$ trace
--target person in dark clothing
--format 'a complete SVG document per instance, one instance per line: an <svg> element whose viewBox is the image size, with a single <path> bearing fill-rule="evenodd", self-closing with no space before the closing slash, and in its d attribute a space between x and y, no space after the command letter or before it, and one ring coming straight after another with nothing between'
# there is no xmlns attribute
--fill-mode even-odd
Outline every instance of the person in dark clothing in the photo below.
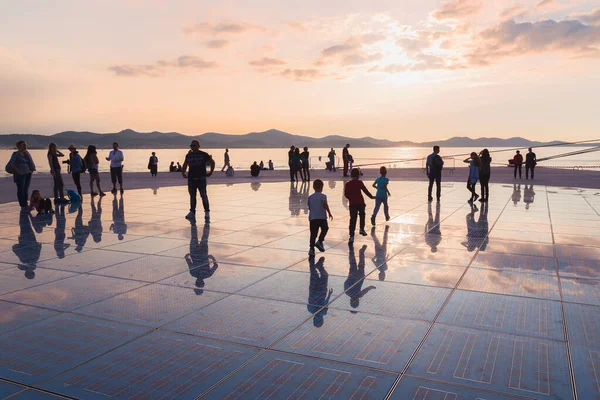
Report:
<svg viewBox="0 0 600 400"><path fill-rule="evenodd" d="M205 284L204 280L209 278L215 273L218 268L218 264L213 256L209 254L209 249L208 245L209 241L210 228L210 224L205 224L203 230L203 235L200 241L198 239L198 230L196 225L191 225L190 252L184 257L188 266L190 275L196 279L195 286L199 289L195 289L195 293L198 295L202 295Z"/></svg>
<svg viewBox="0 0 600 400"><path fill-rule="evenodd" d="M32 228L32 216L28 213L20 213L19 218L19 222L20 232L18 238L18 243L12 246L13 251L21 263L18 268L23 271L27 279L34 279L36 266L41 254L42 244L38 242Z"/></svg>
<svg viewBox="0 0 600 400"><path fill-rule="evenodd" d="M321 327L324 322L324 317L327 313L328 309L327 307L333 292L332 288L328 289L328 274L323 265L326 258L322 257L315 263L314 257L310 257L309 260L310 275L309 294L307 306L307 310L313 315L313 325L316 327Z"/></svg>
<svg viewBox="0 0 600 400"><path fill-rule="evenodd" d="M177 166L176 168L175 163L176 162L172 161L169 167L169 172L176 172L177 170Z"/></svg>
<svg viewBox="0 0 600 400"><path fill-rule="evenodd" d="M334 149L332 147L330 151L328 154L328 158L329 160L327 165L327 169L330 171L336 172L334 171L336 170L335 161L336 153Z"/></svg>
<svg viewBox="0 0 600 400"><path fill-rule="evenodd" d="M430 247L432 254L438 251L438 247L442 240L442 236L440 228L440 202L436 203L436 212L434 217L432 210L431 201L428 205L428 220L425 227L425 234L424 236L426 244Z"/></svg>
<svg viewBox="0 0 600 400"><path fill-rule="evenodd" d="M288 152L288 163L290 175L290 181L292 182L296 181L294 179L294 171L292 159L295 152L295 146L291 146L289 151Z"/></svg>
<svg viewBox="0 0 600 400"><path fill-rule="evenodd" d="M157 176L158 164L158 157L157 157L155 152L152 152L152 154L149 159L148 168L150 170L152 178Z"/></svg>
<svg viewBox="0 0 600 400"><path fill-rule="evenodd" d="M367 245L363 245L359 251L359 260L357 265L353 244L349 244L349 271L348 276L344 284L345 293L350 297L350 304L352 308L358 308L361 298L372 289L376 289L376 287L372 285L364 289L361 289L365 279L365 252L367 248Z"/></svg>
<svg viewBox="0 0 600 400"><path fill-rule="evenodd" d="M49 164L51 174L53 178L54 182L54 196L55 202L61 203L67 202L64 196L64 184L61 173L61 168L60 161L57 159L60 157L64 157L64 154L60 152L57 148L56 144L50 142L47 156Z"/></svg>
<svg viewBox="0 0 600 400"><path fill-rule="evenodd" d="M85 171L86 167L85 162L78 152L75 146L72 143L68 148L70 152L69 157L69 163L71 174L79 195L82 197L81 178L81 174Z"/></svg>
<svg viewBox="0 0 600 400"><path fill-rule="evenodd" d="M258 177L260 173L261 169L259 165L258 165L256 161L254 161L254 162L250 167L251 176L254 177Z"/></svg>
<svg viewBox="0 0 600 400"><path fill-rule="evenodd" d="M308 149L308 147L304 147L303 152L299 155L301 155L301 165L302 171L301 173L303 180L310 181L310 164L309 166L310 161L309 157L310 157Z"/></svg>
<svg viewBox="0 0 600 400"><path fill-rule="evenodd" d="M344 177L348 177L348 172L350 160L351 156L350 157L349 150L350 144L346 144L346 145L343 149L342 155L343 161L343 175Z"/></svg>
<svg viewBox="0 0 600 400"><path fill-rule="evenodd" d="M360 171L355 167L351 172L352 179L345 184L344 191L344 195L349 201L350 220L349 227L349 243L353 243L356 226L357 216L360 217L359 233L363 236L367 236L365 229L365 210L366 206L362 193L364 192L369 198L374 199L374 197L368 190L360 179Z"/></svg>
<svg viewBox="0 0 600 400"><path fill-rule="evenodd" d="M480 154L481 168L480 166L479 177L481 189L481 195L480 202L487 202L489 199L489 183L491 172L491 165L492 159L488 149L483 149Z"/></svg>
<svg viewBox="0 0 600 400"><path fill-rule="evenodd" d="M537 160L536 155L532 150L532 148L528 148L528 152L526 155L525 165L526 169L526 179L529 179L529 173L531 170L531 179L534 179L534 170L537 163Z"/></svg>
<svg viewBox="0 0 600 400"><path fill-rule="evenodd" d="M435 180L436 186L436 198L439 203L441 196L441 174L443 167L444 163L443 159L439 155L440 147L436 145L437 146L433 146L433 153L428 156L426 162L426 172L429 179L428 194L428 200L429 202L433 201L432 192L433 184Z"/></svg>
<svg viewBox="0 0 600 400"><path fill-rule="evenodd" d="M519 178L522 179L522 170L523 156L521 155L519 150L517 150L515 156L513 157L514 171L514 176L515 180L517 176L517 170L518 172Z"/></svg>
<svg viewBox="0 0 600 400"><path fill-rule="evenodd" d="M297 182L299 181L298 177L298 173L300 173L300 177L303 181L304 180L303 173L302 174L301 159L300 150L299 148L295 148L291 161L292 161L292 168L295 181Z"/></svg>
<svg viewBox="0 0 600 400"><path fill-rule="evenodd" d="M191 151L186 155L182 170L182 176L188 180L188 190L190 197L190 211L185 218L194 224L196 220L196 207L197 203L196 192L199 190L205 213L205 223L210 223L210 211L209 200L207 194L207 178L213 174L215 167L215 162L210 154L200 151L200 145L198 140L194 140L190 143ZM211 171L207 172L206 167L209 163ZM189 176L186 172L189 166Z"/></svg>
<svg viewBox="0 0 600 400"><path fill-rule="evenodd" d="M28 195L32 174L37 170L30 154L27 150L27 145L25 141L18 141L16 144L17 151L13 152L9 161L6 166L7 172L13 173L13 180L17 187L17 198L22 212L26 212L29 210L28 205Z"/></svg>

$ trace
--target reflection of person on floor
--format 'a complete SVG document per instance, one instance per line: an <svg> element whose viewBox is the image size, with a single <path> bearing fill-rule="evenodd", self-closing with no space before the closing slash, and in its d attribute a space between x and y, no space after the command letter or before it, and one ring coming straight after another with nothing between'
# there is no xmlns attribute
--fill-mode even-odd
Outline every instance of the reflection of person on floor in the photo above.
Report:
<svg viewBox="0 0 600 400"><path fill-rule="evenodd" d="M328 183L329 188L331 189L335 189L336 185L336 181L334 180L330 180Z"/></svg>
<svg viewBox="0 0 600 400"><path fill-rule="evenodd" d="M517 205L519 201L520 203L521 197L521 185L519 184L513 184L513 189L512 200L514 204L515 208Z"/></svg>
<svg viewBox="0 0 600 400"><path fill-rule="evenodd" d="M381 243L375 234L376 229L374 226L371 230L371 235L373 239L375 248L375 256L371 259L377 267L379 271L379 280L384 281L386 276L386 272L388 268L387 263L387 246L389 227L387 224L384 229L383 241Z"/></svg>
<svg viewBox="0 0 600 400"><path fill-rule="evenodd" d="M250 183L251 187L253 191L258 191L261 185L261 183L259 182L254 181Z"/></svg>
<svg viewBox="0 0 600 400"><path fill-rule="evenodd" d="M300 191L300 205L303 211L304 215L308 215L309 211L308 205L309 189L309 185L307 180L303 180L301 184Z"/></svg>
<svg viewBox="0 0 600 400"><path fill-rule="evenodd" d="M77 214L75 221L75 225L72 229L72 238L69 239L75 239L76 246L75 250L78 252L82 251L85 244L89 235L90 235L90 231L88 226L83 225L83 207L80 205L78 209Z"/></svg>
<svg viewBox="0 0 600 400"><path fill-rule="evenodd" d="M65 257L65 251L71 244L65 244L66 232L66 228L65 205L61 204L57 205L55 214L56 218L55 237L54 246L57 256L61 259Z"/></svg>
<svg viewBox="0 0 600 400"><path fill-rule="evenodd" d="M436 203L436 208L435 219L432 212L432 206L431 201L428 205L428 220L425 227L425 241L430 248L432 253L437 252L437 248L442 240L442 236L440 228L440 202Z"/></svg>
<svg viewBox="0 0 600 400"><path fill-rule="evenodd" d="M316 264L314 257L309 257L310 273L310 277L309 294L307 306L309 313L314 314L313 319L313 325L316 327L322 327L324 320L324 316L327 314L328 308L326 307L329 302L332 295L333 290L331 287L328 291L328 274L323 265L325 258L321 257Z"/></svg>
<svg viewBox="0 0 600 400"><path fill-rule="evenodd" d="M203 292L203 288L205 284L204 280L209 278L214 274L218 267L218 264L213 256L208 254L209 250L208 245L210 230L210 225L205 223L203 230L203 235L200 241L198 239L198 230L197 225L193 224L191 227L190 252L184 256L188 266L190 275L196 278L195 285L198 289L195 289L195 293L200 296Z"/></svg>
<svg viewBox="0 0 600 400"><path fill-rule="evenodd" d="M36 264L40 257L42 244L38 242L32 228L31 214L27 213L20 213L19 220L20 232L18 238L18 243L13 245L12 250L22 263L17 267L24 272L24 276L28 279L34 279L35 275Z"/></svg>
<svg viewBox="0 0 600 400"><path fill-rule="evenodd" d="M93 239L95 243L100 243L102 239L102 229L103 231L102 222L102 208L101 204L103 197L98 198L97 208L93 198L91 200L91 211L92 215L90 220L88 223L89 230Z"/></svg>
<svg viewBox="0 0 600 400"><path fill-rule="evenodd" d="M470 204L470 212L466 215L467 233L467 240L461 244L466 247L469 252L474 251L477 247L478 243L480 243L481 239L478 232L478 225L475 219L475 214L478 210L477 206L471 203Z"/></svg>
<svg viewBox="0 0 600 400"><path fill-rule="evenodd" d="M367 246L363 245L359 251L359 261L357 265L353 244L349 244L349 272L348 277L344 284L345 293L350 297L350 304L352 308L357 308L360 303L360 299L369 291L377 288L374 286L370 286L362 290L362 286L364 282L365 274L365 253Z"/></svg>
<svg viewBox="0 0 600 400"><path fill-rule="evenodd" d="M481 209L477 223L477 229L479 236L482 240L479 245L480 251L485 251L486 247L489 242L488 232L489 234L488 211L488 205L485 201L482 205Z"/></svg>
<svg viewBox="0 0 600 400"><path fill-rule="evenodd" d="M300 203L301 197L299 193L298 194L297 182L290 182L289 210L292 216L299 216L301 204Z"/></svg>
<svg viewBox="0 0 600 400"><path fill-rule="evenodd" d="M118 201L115 193L113 200L113 210L112 214L113 218L113 223L108 229L118 235L118 240L123 240L124 236L127 232L127 225L124 218L124 202L122 193Z"/></svg>
<svg viewBox="0 0 600 400"><path fill-rule="evenodd" d="M534 201L535 194L534 187L533 185L525 185L524 190L523 200L525 204L525 209L527 209L528 210L530 206Z"/></svg>

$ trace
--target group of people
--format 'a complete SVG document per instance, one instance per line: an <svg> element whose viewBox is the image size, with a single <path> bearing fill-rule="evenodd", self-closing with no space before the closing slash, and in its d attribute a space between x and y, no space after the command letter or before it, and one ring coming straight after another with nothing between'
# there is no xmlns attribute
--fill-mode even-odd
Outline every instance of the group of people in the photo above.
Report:
<svg viewBox="0 0 600 400"><path fill-rule="evenodd" d="M349 151L350 144L346 144L342 151L343 173L343 177L348 177L348 172L352 170L353 168L354 159L353 158ZM328 160L326 163L326 169L335 173L336 169L336 156L337 158L336 152L333 147L327 155Z"/></svg>
<svg viewBox="0 0 600 400"><path fill-rule="evenodd" d="M299 181L298 174L300 174L301 181L310 181L310 154L308 150L308 147L304 147L301 154L300 149L292 145L288 153L288 161L290 177L291 182Z"/></svg>
<svg viewBox="0 0 600 400"><path fill-rule="evenodd" d="M60 151L55 143L49 143L47 158L53 182L54 199L56 204L64 204L74 201L81 201L83 194L81 184L81 175L87 171L90 177L89 182L91 196L105 195L100 186L100 179L98 170L99 162L96 146L92 145L88 146L86 155L82 158L74 144L68 146L69 153L65 160L59 160L66 155ZM17 198L22 212L29 212L33 209L43 212L51 212L51 206L48 199L43 197L39 190L35 190L28 204L28 196L32 175L37 170L32 157L28 151L26 142L20 141L16 143L17 150L12 155L5 168L6 172L12 174L17 187ZM110 172L113 185L112 193L117 194L116 184L119 183L120 192L123 193L122 163L124 159L123 152L119 149L119 145L115 142L106 160L110 162ZM65 187L62 175L62 164L67 164L67 173L70 174L77 191L67 191L70 198L65 197ZM98 191L94 191L95 184Z"/></svg>
<svg viewBox="0 0 600 400"><path fill-rule="evenodd" d="M489 201L489 184L491 173L491 167L492 159L488 149L483 149L480 153L472 152L468 158L463 162L469 164L469 172L467 182L467 188L472 195L467 202L472 203L478 199L481 203ZM436 198L439 203L441 196L441 178L444 162L440 154L440 146L433 146L433 152L427 157L426 164L426 172L429 179L428 194L428 202L433 201L432 190L435 181L436 187ZM528 179L531 172L531 179L534 179L534 172L537 161L536 155L530 147L525 159L526 171L526 179ZM521 172L523 157L517 149L515 156L510 160L510 164L514 165L514 178L516 179L518 173L521 180ZM476 193L476 185L478 181L480 183L481 191L481 196Z"/></svg>

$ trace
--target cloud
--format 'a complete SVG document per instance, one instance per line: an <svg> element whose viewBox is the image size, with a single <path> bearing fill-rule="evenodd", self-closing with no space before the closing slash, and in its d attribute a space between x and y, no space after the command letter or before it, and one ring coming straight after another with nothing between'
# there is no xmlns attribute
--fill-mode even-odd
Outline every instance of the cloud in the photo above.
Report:
<svg viewBox="0 0 600 400"><path fill-rule="evenodd" d="M406 54L410 56L419 53L424 49L429 48L431 44L429 40L418 38L408 37L404 37L397 40L396 44L403 49Z"/></svg>
<svg viewBox="0 0 600 400"><path fill-rule="evenodd" d="M354 54L349 54L344 56L341 60L340 64L343 66L361 65L364 64L379 60L383 58L383 54L377 53L367 55L359 53Z"/></svg>
<svg viewBox="0 0 600 400"><path fill-rule="evenodd" d="M250 65L258 67L271 67L283 65L287 64L286 62L278 59L266 57L261 58L263 59L254 60L249 62Z"/></svg>
<svg viewBox="0 0 600 400"><path fill-rule="evenodd" d="M518 23L513 21L507 21L484 30L477 36L474 47L467 56L471 64L478 65L488 65L503 57L552 51L575 54L579 56L594 55L599 52L597 47L600 43L600 27L587 25L577 20L564 20L560 21L548 20L544 20L533 23L529 22Z"/></svg>
<svg viewBox="0 0 600 400"><path fill-rule="evenodd" d="M205 42L205 46L208 48L215 49L220 49L225 47L229 45L231 43L227 40L220 39L216 39L214 40L210 40Z"/></svg>
<svg viewBox="0 0 600 400"><path fill-rule="evenodd" d="M316 69L285 69L280 75L289 79L296 81L304 82L308 82L316 80L326 76L320 70Z"/></svg>
<svg viewBox="0 0 600 400"><path fill-rule="evenodd" d="M376 43L384 40L387 39L387 36L379 33L367 33L369 34L364 34L357 37L356 38L360 44L367 45L375 44Z"/></svg>
<svg viewBox="0 0 600 400"><path fill-rule="evenodd" d="M504 20L513 19L517 19L526 16L531 12L528 8L518 4L513 5L513 6L506 8L499 13L500 19Z"/></svg>
<svg viewBox="0 0 600 400"><path fill-rule="evenodd" d="M308 32L308 28L305 27L302 23L294 21L292 21L287 24L290 28L297 30L301 32Z"/></svg>
<svg viewBox="0 0 600 400"><path fill-rule="evenodd" d="M543 0L535 4L535 7L539 9L542 8L550 7L555 6L558 4L556 0Z"/></svg>
<svg viewBox="0 0 600 400"><path fill-rule="evenodd" d="M206 22L189 25L183 28L183 32L188 35L196 34L219 35L235 35L244 33L252 30L265 31L264 27L245 22L227 21L223 21L216 23L208 23Z"/></svg>
<svg viewBox="0 0 600 400"><path fill-rule="evenodd" d="M597 8L587 13L579 13L573 14L569 17L576 19L585 23L589 25L600 26L600 8Z"/></svg>
<svg viewBox="0 0 600 400"><path fill-rule="evenodd" d="M107 68L118 76L134 77L139 76L156 77L163 76L169 70L181 69L179 70L194 69L201 70L215 68L217 64L211 61L206 61L200 57L187 55L182 55L173 61L159 60L150 65L136 64L129 64L115 65Z"/></svg>
<svg viewBox="0 0 600 400"><path fill-rule="evenodd" d="M420 53L414 57L412 63L400 64L391 64L384 66L374 67L368 70L368 72L383 72L392 74L410 71L448 70L453 70L465 68L467 67L461 62L451 58L445 58L434 54Z"/></svg>
<svg viewBox="0 0 600 400"><path fill-rule="evenodd" d="M477 14L483 9L483 3L479 0L448 0L442 4L442 6L432 12L431 16L438 21L451 19L458 20L471 17Z"/></svg>
<svg viewBox="0 0 600 400"><path fill-rule="evenodd" d="M348 43L331 46L321 51L321 55L324 57L332 57L341 54L353 51L360 47L360 43Z"/></svg>

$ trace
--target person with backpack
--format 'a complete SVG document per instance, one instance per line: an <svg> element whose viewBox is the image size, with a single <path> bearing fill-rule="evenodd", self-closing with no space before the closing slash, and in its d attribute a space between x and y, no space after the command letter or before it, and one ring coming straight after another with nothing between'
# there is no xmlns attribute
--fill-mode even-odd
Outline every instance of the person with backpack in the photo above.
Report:
<svg viewBox="0 0 600 400"><path fill-rule="evenodd" d="M535 167L537 164L537 160L536 155L533 151L531 147L530 147L527 154L526 155L525 163L526 175L526 179L529 179L529 172L531 172L531 178L533 181L534 177L534 171Z"/></svg>
<svg viewBox="0 0 600 400"><path fill-rule="evenodd" d="M72 177L77 189L79 196L82 197L82 191L80 179L81 173L85 172L86 166L84 159L80 156L75 146L72 143L68 148L70 152L69 157L69 163Z"/></svg>
<svg viewBox="0 0 600 400"><path fill-rule="evenodd" d="M13 179L17 187L17 198L22 212L28 212L29 210L28 206L29 188L31 181L32 174L36 171L36 167L30 154L27 150L27 145L25 141L18 141L16 144L17 151L13 152L10 159L5 168L5 172L9 173L13 175Z"/></svg>
<svg viewBox="0 0 600 400"><path fill-rule="evenodd" d="M436 145L437 146L433 146L433 153L428 156L426 162L426 172L429 179L428 194L428 200L429 202L433 201L432 192L433 184L435 180L436 186L436 198L439 203L441 196L441 174L443 167L444 163L443 159L439 155L440 147Z"/></svg>

